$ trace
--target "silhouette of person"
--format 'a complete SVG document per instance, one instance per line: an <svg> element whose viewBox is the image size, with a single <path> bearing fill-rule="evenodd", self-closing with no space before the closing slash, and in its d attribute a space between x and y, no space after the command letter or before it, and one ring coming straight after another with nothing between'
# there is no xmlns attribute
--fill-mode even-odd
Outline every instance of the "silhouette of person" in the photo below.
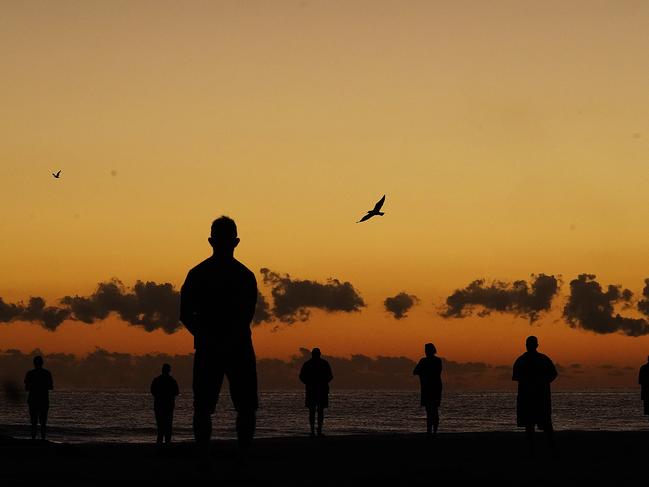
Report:
<svg viewBox="0 0 649 487"><path fill-rule="evenodd" d="M527 351L516 360L513 366L513 373L512 380L518 382L517 408L517 426L525 427L531 454L534 455L534 432L536 427L545 432L550 448L554 450L554 435L551 417L552 412L551 403L551 390L550 385L556 378L558 374L552 360L545 355L537 352L538 340L536 336L529 336L526 340Z"/></svg>
<svg viewBox="0 0 649 487"><path fill-rule="evenodd" d="M647 362L647 363L641 366L639 372L639 377L638 381L641 387L641 400L643 401L644 411L644 415L649 415L649 356Z"/></svg>
<svg viewBox="0 0 649 487"><path fill-rule="evenodd" d="M237 413L236 428L240 452L245 455L254 435L258 402L256 360L251 334L250 325L254 315L258 292L255 274L234 258L234 250L239 243L236 224L232 219L223 216L213 221L209 241L213 249L213 255L190 270L181 289L180 319L194 338L195 351L193 373L193 386L194 405L193 427L195 439L207 459L212 429L212 419L225 375L228 379L231 399Z"/></svg>
<svg viewBox="0 0 649 487"><path fill-rule="evenodd" d="M440 358L436 356L436 347L430 342L425 345L425 357L420 360L413 371L413 375L419 375L421 391L421 406L425 407L427 416L427 435L437 434L439 423L439 414L438 410L441 402L442 386L441 374L442 372L442 362Z"/></svg>
<svg viewBox="0 0 649 487"><path fill-rule="evenodd" d="M312 438L316 435L315 427L316 409L318 422L317 431L317 436L323 436L324 409L328 408L329 382L334 379L329 362L321 357L321 352L319 348L312 349L312 357L304 363L299 374L299 379L305 386L305 405L309 410L309 421Z"/></svg>
<svg viewBox="0 0 649 487"><path fill-rule="evenodd" d="M49 407L49 391L53 389L53 379L50 371L43 368L44 361L41 356L35 356L33 360L34 369L28 371L24 379L25 389L28 393L28 405L31 424L31 434L32 440L36 440L37 431L40 422L40 435L42 440L46 440L46 431Z"/></svg>
<svg viewBox="0 0 649 487"><path fill-rule="evenodd" d="M175 406L175 399L179 394L179 389L176 380L170 375L171 366L165 362L162 367L161 374L153 379L150 389L151 393L154 397L154 410L157 428L157 443L160 444L163 442L168 443L171 441L173 425L173 418Z"/></svg>

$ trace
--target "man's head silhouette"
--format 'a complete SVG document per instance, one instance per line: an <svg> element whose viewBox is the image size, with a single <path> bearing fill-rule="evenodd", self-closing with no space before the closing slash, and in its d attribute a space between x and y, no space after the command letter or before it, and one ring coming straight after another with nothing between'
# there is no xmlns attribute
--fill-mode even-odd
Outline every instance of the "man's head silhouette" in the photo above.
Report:
<svg viewBox="0 0 649 487"><path fill-rule="evenodd" d="M35 367L39 369L43 367L44 360L43 359L41 356L35 356L33 359L33 363Z"/></svg>
<svg viewBox="0 0 649 487"><path fill-rule="evenodd" d="M316 359L321 357L321 352L319 348L314 348L312 351L312 358L316 358Z"/></svg>
<svg viewBox="0 0 649 487"><path fill-rule="evenodd" d="M171 370L171 368L170 364L166 363L162 365L162 374L165 375L169 375Z"/></svg>
<svg viewBox="0 0 649 487"><path fill-rule="evenodd" d="M226 216L221 216L213 221L211 227L211 234L208 240L213 249L214 254L223 255L231 255L239 243L240 240L237 235L237 230L236 223L230 218Z"/></svg>
<svg viewBox="0 0 649 487"><path fill-rule="evenodd" d="M529 336L526 340L526 347L527 351L532 352L536 351L538 347L538 340L536 336Z"/></svg>
<svg viewBox="0 0 649 487"><path fill-rule="evenodd" d="M435 355L437 351L435 345L431 343L426 343L425 346L425 353L426 357L431 357Z"/></svg>

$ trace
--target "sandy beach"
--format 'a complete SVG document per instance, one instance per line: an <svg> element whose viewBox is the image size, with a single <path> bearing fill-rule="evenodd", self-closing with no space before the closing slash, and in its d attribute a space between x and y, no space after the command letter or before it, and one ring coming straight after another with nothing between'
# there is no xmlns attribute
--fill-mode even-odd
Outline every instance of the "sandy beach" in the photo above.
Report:
<svg viewBox="0 0 649 487"><path fill-rule="evenodd" d="M440 434L436 439L420 435L333 436L316 439L298 437L256 440L246 466L239 464L235 442L218 440L213 443L211 473L199 472L192 443L175 443L166 448L158 448L152 444L54 444L4 438L0 441L1 484L10 486L33 485L65 485L69 486L112 485L120 486L209 484L214 485L313 485L317 486L342 485L510 485L514 486L597 485L646 485L649 448L649 432L557 432L560 458L553 458L540 435L536 458L528 458L523 435L510 433L460 434Z"/></svg>

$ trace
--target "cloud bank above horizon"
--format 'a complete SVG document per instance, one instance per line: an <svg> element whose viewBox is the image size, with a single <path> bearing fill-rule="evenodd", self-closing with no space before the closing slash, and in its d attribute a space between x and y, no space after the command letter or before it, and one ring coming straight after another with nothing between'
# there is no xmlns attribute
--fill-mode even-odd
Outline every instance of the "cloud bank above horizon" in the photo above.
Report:
<svg viewBox="0 0 649 487"><path fill-rule="evenodd" d="M27 303L7 303L0 296L0 323L25 322L35 323L50 331L56 331L65 320L81 322L90 325L100 322L112 314L129 325L139 327L148 332L160 330L168 334L178 331L183 325L178 321L180 294L171 283L160 283L138 280L130 289L117 279L97 283L96 291L86 296L67 295L58 300L59 305L49 306L41 296L30 297ZM639 298L630 290L619 285L607 285L605 292L594 275L585 273L570 281L567 299L561 311L561 319L571 328L602 334L619 333L630 337L649 336L649 278L645 279L645 285ZM270 289L270 298L259 291L253 326L271 323L289 326L308 321L314 309L330 313L359 313L368 306L357 289L349 282L331 278L323 282L306 279L299 279L261 267L262 283ZM488 282L484 279L477 279L450 294L437 314L446 319L461 319L473 316L484 317L494 313L527 318L532 325L549 313L560 294L561 276L532 274L529 282L524 280ZM382 301L384 310L397 320L406 320L409 311L421 301L416 295L401 292ZM637 316L623 316L620 312L635 313Z"/></svg>

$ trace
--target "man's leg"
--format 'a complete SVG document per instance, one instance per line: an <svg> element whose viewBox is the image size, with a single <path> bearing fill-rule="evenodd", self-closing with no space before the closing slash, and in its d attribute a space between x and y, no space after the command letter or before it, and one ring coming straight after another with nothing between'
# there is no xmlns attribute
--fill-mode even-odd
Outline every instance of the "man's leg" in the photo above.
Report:
<svg viewBox="0 0 649 487"><path fill-rule="evenodd" d="M236 425L237 435L240 452L245 456L253 439L256 426L256 411L258 407L258 394L256 364L256 360L252 346L247 350L242 350L241 354L229 360L225 371L229 381L231 398L237 414Z"/></svg>
<svg viewBox="0 0 649 487"><path fill-rule="evenodd" d="M549 448L554 452L555 450L554 433L553 426L550 422L545 426L544 430L548 444Z"/></svg>
<svg viewBox="0 0 649 487"><path fill-rule="evenodd" d="M236 426L237 436L239 447L242 452L247 452L253 439L256 426L256 410L249 408L237 411Z"/></svg>
<svg viewBox="0 0 649 487"><path fill-rule="evenodd" d="M315 406L311 406L307 409L309 409L309 423L311 432L311 436L314 437L315 435L315 428L316 412L316 408Z"/></svg>
<svg viewBox="0 0 649 487"><path fill-rule="evenodd" d="M44 406L41 410L39 416L40 427L40 431L41 439L44 440L46 439L47 422L48 416L48 406Z"/></svg>
<svg viewBox="0 0 649 487"><path fill-rule="evenodd" d="M212 415L215 409L223 380L223 370L216 358L207 351L196 350L194 358L193 377L193 389L194 399L193 430L196 444L204 461L209 460L209 447L212 431Z"/></svg>
<svg viewBox="0 0 649 487"><path fill-rule="evenodd" d="M433 407L429 405L428 405L424 408L426 409L427 421L427 426L426 431L428 435L432 434L433 424Z"/></svg>
<svg viewBox="0 0 649 487"><path fill-rule="evenodd" d="M323 429L324 417L324 407L320 405L319 404L317 408L318 420L318 428L317 433L318 431L318 436L322 436L323 435L322 431Z"/></svg>
<svg viewBox="0 0 649 487"><path fill-rule="evenodd" d="M168 413L167 415L165 429L165 442L167 443L171 442L173 427L173 416L174 412L172 408Z"/></svg>
<svg viewBox="0 0 649 487"><path fill-rule="evenodd" d="M32 440L35 440L37 435L38 427L38 412L35 406L32 406L30 403L29 407L29 411L31 428L31 434Z"/></svg>
<svg viewBox="0 0 649 487"><path fill-rule="evenodd" d="M436 434L438 430L439 424L439 416L438 407L433 407L432 415L432 419L433 433Z"/></svg>
<svg viewBox="0 0 649 487"><path fill-rule="evenodd" d="M163 416L162 412L158 409L154 409L156 424L157 435L156 442L157 444L161 444L163 440Z"/></svg>
<svg viewBox="0 0 649 487"><path fill-rule="evenodd" d="M530 456L534 456L535 452L535 425L531 424L533 425L528 425L525 427L526 431L526 435L528 443Z"/></svg>

